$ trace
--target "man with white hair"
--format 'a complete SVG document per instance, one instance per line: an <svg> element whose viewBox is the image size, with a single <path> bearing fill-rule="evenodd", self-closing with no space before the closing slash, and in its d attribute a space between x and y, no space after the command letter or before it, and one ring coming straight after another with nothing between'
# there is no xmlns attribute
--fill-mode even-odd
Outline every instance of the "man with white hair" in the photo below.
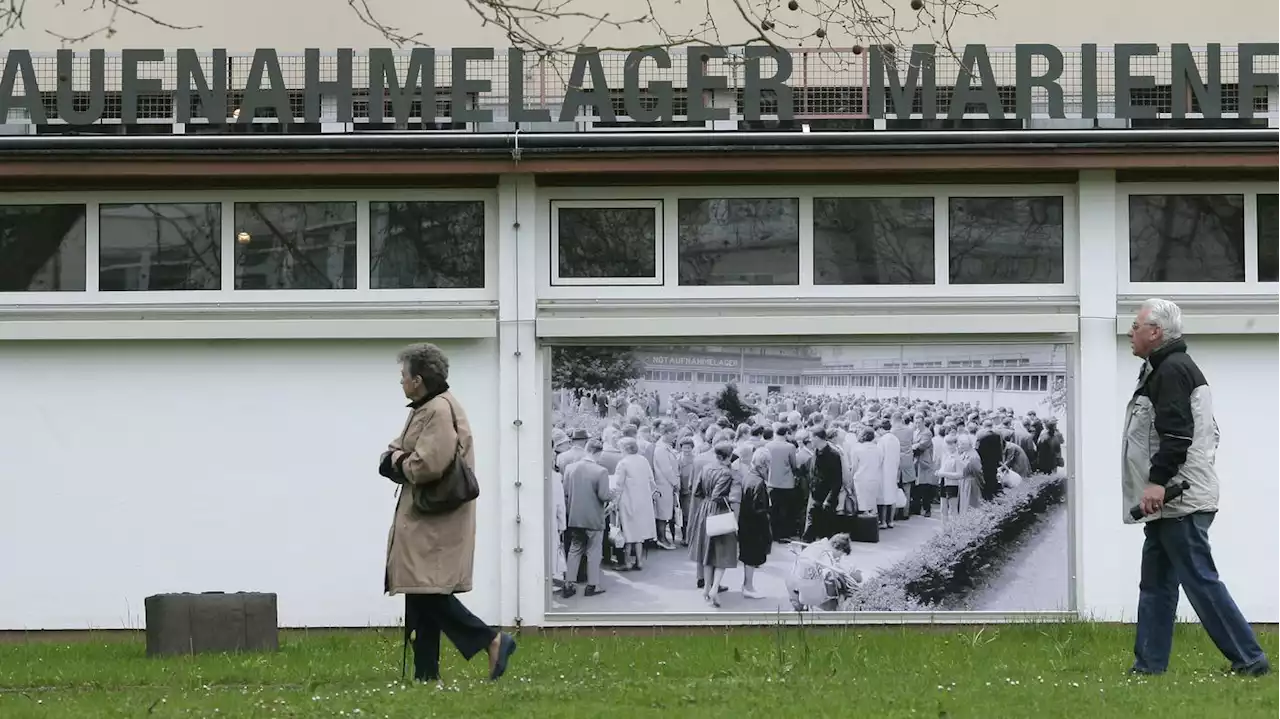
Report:
<svg viewBox="0 0 1280 719"><path fill-rule="evenodd" d="M1252 630L1217 573L1208 540L1208 530L1217 514L1219 482L1213 465L1219 437L1208 381L1188 353L1182 334L1181 309L1169 300L1149 299L1142 306L1129 332L1132 354L1144 360L1135 390L1127 408L1123 442L1122 486L1124 521L1145 523L1133 673L1160 674L1168 669L1180 584L1208 634L1237 673L1258 676L1269 673L1269 663ZM1186 482L1189 486L1180 497L1165 501L1166 487ZM1134 521L1128 511L1138 505L1145 517Z"/></svg>

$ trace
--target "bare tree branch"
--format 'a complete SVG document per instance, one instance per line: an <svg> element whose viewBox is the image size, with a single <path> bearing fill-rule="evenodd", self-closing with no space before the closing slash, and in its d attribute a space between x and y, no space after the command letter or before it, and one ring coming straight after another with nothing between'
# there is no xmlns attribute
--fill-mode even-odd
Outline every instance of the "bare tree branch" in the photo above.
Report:
<svg viewBox="0 0 1280 719"><path fill-rule="evenodd" d="M832 47L832 42L850 43L844 48L875 45L901 46L925 40L949 49L951 29L963 18L994 18L995 5L987 6L978 0L727 0L713 7L713 0L698 0L705 10L702 20L689 27L672 27L657 9L664 2L683 6L682 0L645 0L640 12L620 15L598 9L599 3L588 0L456 0L465 3L484 25L498 28L512 45L543 55L571 51L585 45L611 51L712 44L738 46L760 43L778 46ZM424 36L380 22L373 6L380 0L347 0L360 21L397 46L419 43ZM653 38L633 44L601 43L598 36L623 31Z"/></svg>
<svg viewBox="0 0 1280 719"><path fill-rule="evenodd" d="M447 0L465 6L483 27L497 29L511 45L531 53L539 63L561 76L577 49L587 46L607 52L714 45L737 47L762 44L776 48L804 48L818 51L817 61L830 67L846 63L868 46L896 48L919 43L934 44L941 54L960 61L951 44L951 31L960 20L993 19L995 7L980 0L642 0ZM192 30L200 25L179 25L147 11L145 7L165 7L162 0L51 0L61 7L81 5L82 12L102 20L100 27L72 37L44 27L43 31L66 45L80 44L100 36L115 37L118 19L131 16L169 30ZM394 47L437 45L437 34L426 29L404 28L383 21L377 6L390 0L345 0L357 20ZM0 0L0 38L13 29L24 29L28 0ZM886 61L901 66L906 59L887 53Z"/></svg>
<svg viewBox="0 0 1280 719"><path fill-rule="evenodd" d="M83 4L82 12L102 17L103 21L102 25L88 32L75 36L66 36L46 27L44 33L56 38L64 45L81 43L99 36L112 37L117 33L117 21L122 17L135 17L162 28L174 30L186 30L199 29L200 25L180 25L166 21L140 7L146 0L80 0ZM0 0L0 37L15 29L23 29L28 0ZM56 0L56 5L64 7L73 4L68 0Z"/></svg>
<svg viewBox="0 0 1280 719"><path fill-rule="evenodd" d="M704 45L745 46L755 44L795 47L854 49L873 45L904 46L917 42L931 42L950 52L950 33L960 19L993 19L996 6L983 4L983 0L647 0L625 3L629 9L622 14L601 8L599 0L451 0L462 4L487 28L497 28L511 45L544 57L591 46L606 52ZM175 24L144 8L165 6L161 0L53 0L59 6L82 4L82 12L102 18L100 27L73 37L47 27L42 30L65 44L78 44L100 36L111 37L117 34L117 21L124 17L139 18L164 29L191 30L201 26ZM383 0L345 0L356 19L395 47L439 44L426 30L397 27L382 20L377 7ZM24 29L28 0L0 0L0 38L13 29ZM678 11L687 19L675 24L670 17ZM698 7L702 17L695 20L688 10ZM603 3L616 9L624 3Z"/></svg>

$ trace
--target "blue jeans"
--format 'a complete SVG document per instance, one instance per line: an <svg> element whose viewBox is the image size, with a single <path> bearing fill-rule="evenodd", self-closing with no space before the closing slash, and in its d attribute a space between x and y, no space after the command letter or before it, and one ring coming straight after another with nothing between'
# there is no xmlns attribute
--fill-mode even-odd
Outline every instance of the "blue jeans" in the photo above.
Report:
<svg viewBox="0 0 1280 719"><path fill-rule="evenodd" d="M1180 584L1211 640L1237 671L1249 671L1265 665L1266 659L1254 633L1218 575L1208 540L1208 530L1217 514L1210 512L1202 512L1174 519L1158 519L1146 524L1142 558L1134 669L1145 673L1162 673L1167 669L1170 657Z"/></svg>

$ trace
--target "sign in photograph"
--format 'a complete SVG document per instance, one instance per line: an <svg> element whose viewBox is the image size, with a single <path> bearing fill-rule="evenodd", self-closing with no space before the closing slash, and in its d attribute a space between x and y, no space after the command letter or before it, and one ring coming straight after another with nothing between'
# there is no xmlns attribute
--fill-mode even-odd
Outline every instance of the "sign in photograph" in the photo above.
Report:
<svg viewBox="0 0 1280 719"><path fill-rule="evenodd" d="M642 79L642 72L673 69L673 54L660 47L625 53L622 84L610 79L602 52L588 47L576 52L562 98L527 106L526 63L534 63L520 49L506 49L505 121L522 123L573 122L582 106L592 106L604 121L615 121L612 93L621 90L625 115L638 122L672 122L675 116L675 86L688 92L687 121L730 120L729 108L708 106L704 92L729 89L729 76L711 71L711 59L740 62L745 119L758 122L765 114L786 121L796 116L796 98L792 80L796 51L766 46L735 47L705 46L687 50L702 62L685 62L684 83ZM1276 87L1277 73L1256 71L1255 59L1277 55L1277 43L1242 43L1235 47L1234 62L1228 64L1218 43L1199 50L1183 43L1167 47L1146 43L1116 45L1102 58L1096 45L1085 45L1070 54L1077 66L1068 68L1064 51L1050 44L1016 45L1016 118L1029 119L1033 114L1033 93L1039 91L1046 103L1035 111L1056 118L1066 118L1063 81L1069 76L1071 96L1079 98L1079 117L1098 116L1100 78L1114 77L1115 117L1132 119L1156 117L1156 107L1131 103L1131 91L1155 88L1157 75L1172 78L1172 115L1180 118L1195 108L1207 118L1219 118L1223 111L1223 76L1238 76L1239 96L1252 99L1256 88ZM414 100L435 95L437 55L447 55L450 62L449 92L452 122L492 122L494 79L484 75L502 51L492 48L412 49L402 73L396 61L404 57L389 49L370 49L360 63L368 66L368 88L353 85L357 55L352 49L337 49L336 56L306 49L304 89L303 123L321 122L322 97L336 98L336 121L352 122L355 93L388 97L396 122L408 122ZM192 98L198 98L200 117L213 122L251 122L259 109L272 109L283 124L297 122L277 49L255 49L246 78L234 88L228 80L227 51L125 49L118 60L122 121L136 123L140 98L173 93L178 123L192 121ZM935 45L915 45L906 53L874 45L866 51L868 116L910 116L917 90L922 90L923 115L936 117L938 83L954 84L955 92L947 116L955 120L977 105L992 119L1006 118L998 87L1010 85L1009 78L997 78L987 45L971 44L957 50L959 69L956 77L938 78ZM85 54L63 49L57 52L57 80L52 87L40 83L30 50L10 49L0 79L0 119L12 108L24 108L35 125L48 122L40 93L56 92L58 119L71 124L91 124L100 120L107 106L106 55L101 49L88 51L88 80L73 72ZM176 82L169 88L149 70L169 63L176 67ZM369 106L370 121L383 121L384 106L376 101ZM244 93L238 108L228 108L228 92ZM1252 103L1240 102L1240 116L1253 117ZM336 65L336 80L320 79L330 65ZM1135 73L1135 61L1150 69ZM201 56L213 57L206 67ZM23 92L15 93L20 78Z"/></svg>
<svg viewBox="0 0 1280 719"><path fill-rule="evenodd" d="M717 367L730 368L737 367L738 359L707 356L686 356L652 355L644 357L644 360L650 364L657 365L685 367Z"/></svg>

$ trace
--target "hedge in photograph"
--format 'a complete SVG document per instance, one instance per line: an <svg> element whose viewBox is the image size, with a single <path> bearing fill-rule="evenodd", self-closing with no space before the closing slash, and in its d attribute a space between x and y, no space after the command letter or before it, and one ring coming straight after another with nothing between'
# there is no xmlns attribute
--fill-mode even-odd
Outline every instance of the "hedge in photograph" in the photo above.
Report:
<svg viewBox="0 0 1280 719"><path fill-rule="evenodd" d="M1056 505L1064 501L1068 479L1060 476L1032 475L1015 488L1007 490L990 503L963 513L910 555L858 587L840 609L846 611L927 611L941 609L977 586L978 580L995 568L1004 549L1033 527Z"/></svg>

